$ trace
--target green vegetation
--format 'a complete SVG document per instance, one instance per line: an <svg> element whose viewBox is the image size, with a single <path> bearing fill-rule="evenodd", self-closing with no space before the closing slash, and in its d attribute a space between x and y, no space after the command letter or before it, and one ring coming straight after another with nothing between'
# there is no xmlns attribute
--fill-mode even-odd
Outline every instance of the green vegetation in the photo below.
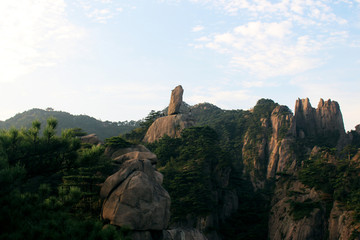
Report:
<svg viewBox="0 0 360 240"><path fill-rule="evenodd" d="M247 181L241 179L241 173L234 168L231 159L230 154L223 150L217 132L208 126L204 127L194 127L186 129L182 132L181 138L174 139L167 136L154 143L148 145L149 149L156 153L159 159L158 165L160 170L164 176L164 181L163 185L168 191L171 197L171 222L176 223L184 221L190 217L201 217L206 216L215 212L222 207L223 202L214 196L214 192L222 193L231 189L241 196L239 200L239 210L230 217L226 222L222 222L220 228L218 229L225 239L267 239L267 232L268 200L262 192L254 193L251 184ZM227 168L232 169L228 185L224 190L217 180L217 174Z"/></svg>
<svg viewBox="0 0 360 240"><path fill-rule="evenodd" d="M133 143L140 143L144 137L148 129L155 120L160 117L163 116L163 112L161 111L157 111L151 110L151 111L146 118L140 121L139 126L139 127L134 129L129 133L123 134L123 137L127 140Z"/></svg>
<svg viewBox="0 0 360 240"><path fill-rule="evenodd" d="M171 209L172 217L172 221L177 221L184 220L188 214L195 216L205 216L213 210L214 206L211 192L213 187L212 179L214 168L221 162L225 162L222 151L217 144L218 139L215 131L208 127L196 127L183 130L181 139L172 139L166 136L158 142L147 146L155 153L158 153L160 158L159 164L163 167L159 170L164 174L164 186L168 191L172 200ZM167 145L171 148L166 148Z"/></svg>
<svg viewBox="0 0 360 240"><path fill-rule="evenodd" d="M30 128L4 130L0 131L0 185L0 222L1 228L0 239L105 239L125 239L126 232L111 226L103 228L103 223L98 219L101 207L101 201L99 197L99 186L112 171L112 166L109 160L103 156L104 148L100 146L96 147L82 147L79 140L76 136L80 133L79 129L69 129L63 132L61 137L56 135L57 120L51 117L40 135L41 125L40 121L34 121Z"/></svg>
<svg viewBox="0 0 360 240"><path fill-rule="evenodd" d="M237 172L232 175L231 183L236 186L238 196L240 196L238 210L228 219L220 225L219 232L225 239L234 240L264 240L268 239L268 226L269 204L266 193L262 191L254 192L250 183L239 178L240 174Z"/></svg>
<svg viewBox="0 0 360 240"><path fill-rule="evenodd" d="M289 201L290 203L290 214L295 222L302 219L306 217L310 217L310 216L314 209L318 208L319 210L321 207L321 206L320 202L314 202L310 199L307 199L303 202L299 202L291 200Z"/></svg>
<svg viewBox="0 0 360 240"><path fill-rule="evenodd" d="M121 137L119 136L115 136L117 137L112 137L105 140L105 146L110 147L123 148L130 147L132 144Z"/></svg>
<svg viewBox="0 0 360 240"><path fill-rule="evenodd" d="M56 129L56 134L60 135L62 131L66 129L81 128L85 132L90 133L94 133L102 140L114 136L127 133L133 129L139 126L139 121L131 121L117 122L103 121L90 117L86 115L72 115L66 112L58 111L47 111L39 109L33 109L20 113L9 119L3 122L0 122L0 129L9 129L12 127L19 129L22 128L32 128L32 122L37 121L43 126L45 126L48 119L52 117L58 119L58 125Z"/></svg>
<svg viewBox="0 0 360 240"><path fill-rule="evenodd" d="M332 149L324 148L322 152L304 162L304 166L299 172L299 177L300 181L309 186L314 187L318 190L320 190L330 195L332 199L342 202L346 206L348 210L354 210L354 216L356 221L360 221L360 174L359 176L360 163L352 160L346 157L343 159L339 159L333 155L334 153ZM329 156L336 160L334 161L329 161ZM353 149L349 145L346 149Z"/></svg>

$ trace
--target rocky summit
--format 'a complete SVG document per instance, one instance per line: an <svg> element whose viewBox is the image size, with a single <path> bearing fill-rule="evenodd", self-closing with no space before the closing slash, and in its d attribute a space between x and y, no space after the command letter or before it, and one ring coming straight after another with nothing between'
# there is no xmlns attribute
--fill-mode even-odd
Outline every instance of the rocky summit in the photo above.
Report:
<svg viewBox="0 0 360 240"><path fill-rule="evenodd" d="M155 120L153 124L149 128L146 133L143 141L147 143L153 143L161 138L166 135L173 138L180 137L181 131L186 128L188 128L194 125L194 121L189 112L187 113L180 113L180 108L183 104L182 98L183 90L182 86L180 84L172 91L170 103L168 107L168 116L161 117Z"/></svg>
<svg viewBox="0 0 360 240"><path fill-rule="evenodd" d="M184 91L181 85L179 85L174 89L172 90L170 102L168 110L168 115L172 115L177 114L179 113L181 104L182 104L183 98L183 93Z"/></svg>

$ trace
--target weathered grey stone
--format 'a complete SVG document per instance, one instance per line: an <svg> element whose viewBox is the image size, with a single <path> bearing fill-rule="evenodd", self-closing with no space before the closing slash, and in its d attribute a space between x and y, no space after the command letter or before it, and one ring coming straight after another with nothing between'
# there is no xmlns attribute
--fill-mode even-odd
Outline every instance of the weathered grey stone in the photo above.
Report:
<svg viewBox="0 0 360 240"><path fill-rule="evenodd" d="M173 89L171 94L171 98L168 110L168 115L172 115L180 113L180 107L182 103L183 91L184 91L181 85L180 85Z"/></svg>

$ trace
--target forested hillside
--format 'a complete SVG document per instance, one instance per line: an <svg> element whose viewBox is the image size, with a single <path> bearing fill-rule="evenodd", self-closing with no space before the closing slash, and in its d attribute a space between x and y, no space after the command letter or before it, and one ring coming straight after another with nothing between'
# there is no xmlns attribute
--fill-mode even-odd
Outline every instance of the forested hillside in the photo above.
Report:
<svg viewBox="0 0 360 240"><path fill-rule="evenodd" d="M82 143L79 129L67 129L56 135L56 130L62 122L54 118L48 118L45 124L35 120L28 128L3 130L0 133L0 182L2 186L0 200L1 207L0 218L1 226L5 226L0 235L0 239L117 239L168 240L187 239L230 240L330 239L360 239L360 127L345 134L339 105L334 101L321 101L315 110L307 99L297 99L294 114L288 107L280 105L269 99L260 99L251 110L223 110L209 103L198 104L194 106L182 106L174 115L164 116L164 111L153 111L132 130L126 134L106 139L104 145L94 146ZM177 137L165 135L151 142L143 141L153 125L159 126L156 131L162 131L161 126L178 130L182 133ZM182 129L179 124L184 120L189 121L194 125ZM164 125L158 124L173 120L175 124ZM152 212L155 207L161 210Z"/></svg>
<svg viewBox="0 0 360 240"><path fill-rule="evenodd" d="M14 127L19 129L23 127L28 128L30 127L33 121L38 120L43 125L45 125L48 118L53 117L57 119L59 123L57 130L58 136L62 130L70 128L80 128L85 132L89 134L95 133L102 140L110 137L119 135L120 134L124 134L139 126L140 121L130 121L118 122L102 121L86 115L73 115L69 113L60 111L48 110L36 109L32 109L21 113L17 114L13 117L3 122L0 122L0 128L8 129Z"/></svg>
<svg viewBox="0 0 360 240"><path fill-rule="evenodd" d="M62 131L61 136L55 136L58 120L50 118L44 127L38 121L34 121L30 128L19 130L14 128L0 131L0 182L1 186L0 195L0 223L1 227L0 239L116 239L124 239L122 231L118 231L115 227L109 226L105 229L99 218L99 214L101 207L101 201L99 195L99 186L113 170L112 163L103 154L104 146L94 146L82 145L77 135L78 131L71 129ZM40 129L44 131L40 135Z"/></svg>

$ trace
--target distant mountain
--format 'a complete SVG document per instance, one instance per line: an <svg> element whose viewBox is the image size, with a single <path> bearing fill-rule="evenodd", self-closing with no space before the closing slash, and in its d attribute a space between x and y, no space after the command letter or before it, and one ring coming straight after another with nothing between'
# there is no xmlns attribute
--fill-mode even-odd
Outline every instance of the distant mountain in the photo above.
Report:
<svg viewBox="0 0 360 240"><path fill-rule="evenodd" d="M60 111L54 111L51 109L44 110L35 108L24 112L16 114L15 116L5 121L0 121L0 129L8 129L12 127L19 128L26 127L24 128L29 128L34 120L40 120L42 128L46 126L46 120L51 117L57 118L58 122L57 133L60 134L63 129L74 128L81 128L84 132L89 133L95 133L99 138L103 140L110 137L115 136L129 132L133 129L139 126L140 121L129 121L119 122L101 121L89 116L85 115L73 115L69 113Z"/></svg>

